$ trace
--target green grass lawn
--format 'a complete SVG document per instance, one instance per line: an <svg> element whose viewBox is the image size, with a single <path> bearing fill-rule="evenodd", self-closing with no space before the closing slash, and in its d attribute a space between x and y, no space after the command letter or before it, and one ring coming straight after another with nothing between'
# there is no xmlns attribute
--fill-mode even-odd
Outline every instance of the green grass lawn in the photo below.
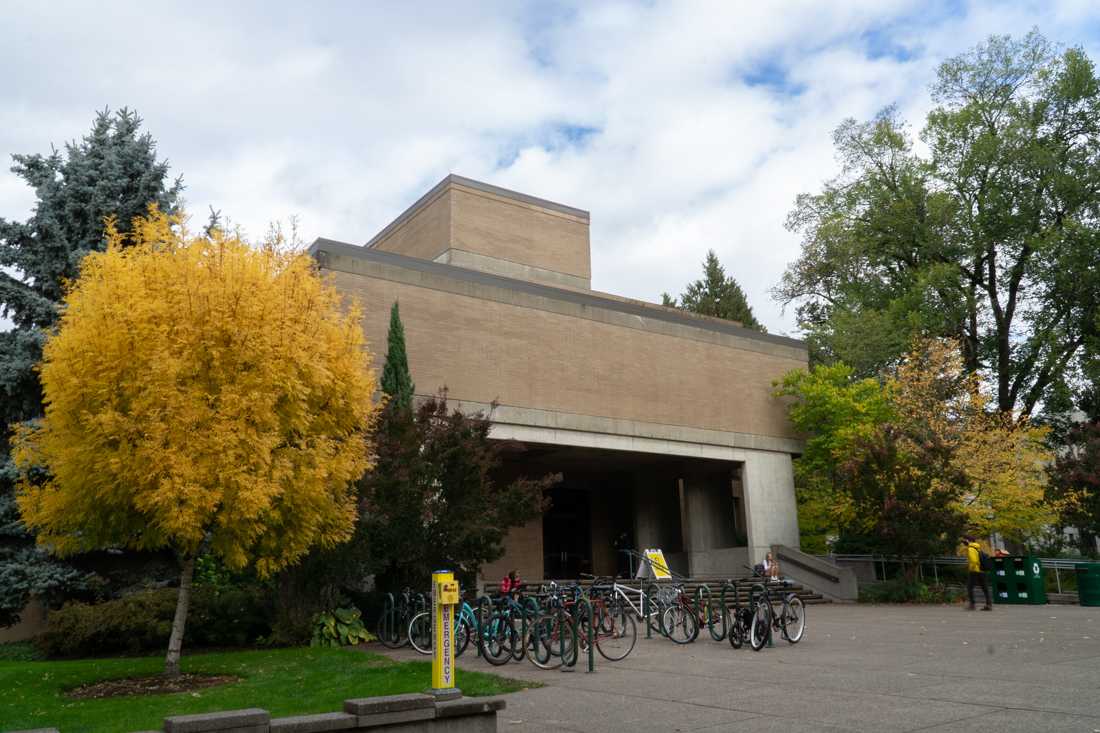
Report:
<svg viewBox="0 0 1100 733"><path fill-rule="evenodd" d="M100 680L156 674L163 670L163 656L56 661L33 661L0 659L0 731L57 726L63 733L91 731L131 731L160 729L165 716L252 707L266 708L274 716L341 711L344 699L424 691L430 684L430 662L395 662L381 656L350 649L294 648L184 655L183 672L236 675L241 681L188 693L81 700L66 699L65 690ZM455 680L465 695L480 696L516 691L533 684L460 669Z"/></svg>

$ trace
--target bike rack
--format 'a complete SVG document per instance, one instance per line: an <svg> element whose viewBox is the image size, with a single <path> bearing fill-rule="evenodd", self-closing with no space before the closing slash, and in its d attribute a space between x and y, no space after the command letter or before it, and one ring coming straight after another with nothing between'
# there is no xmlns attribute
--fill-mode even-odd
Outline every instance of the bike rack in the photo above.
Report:
<svg viewBox="0 0 1100 733"><path fill-rule="evenodd" d="M643 604L653 604L652 598L656 598L660 591L660 586L652 581L646 588L643 600ZM652 626L651 618L654 613L660 614L661 610L661 603L658 601L655 609L650 608L646 614L646 638L651 640L652 636L651 632ZM661 622L658 616L658 624Z"/></svg>
<svg viewBox="0 0 1100 733"><path fill-rule="evenodd" d="M382 622L380 625L380 630L385 638L389 638L390 627L396 624L396 602L393 593L386 593L383 609Z"/></svg>
<svg viewBox="0 0 1100 733"><path fill-rule="evenodd" d="M587 654L588 658L587 663L587 672L590 673L594 672L594 646L595 642L594 633L595 625L594 610L589 599L584 596L575 602L575 608L578 608L583 603L587 610ZM579 644L579 637L576 628L574 629L575 649ZM575 627L579 616L579 610L573 621ZM574 654L573 664L575 665L578 655Z"/></svg>

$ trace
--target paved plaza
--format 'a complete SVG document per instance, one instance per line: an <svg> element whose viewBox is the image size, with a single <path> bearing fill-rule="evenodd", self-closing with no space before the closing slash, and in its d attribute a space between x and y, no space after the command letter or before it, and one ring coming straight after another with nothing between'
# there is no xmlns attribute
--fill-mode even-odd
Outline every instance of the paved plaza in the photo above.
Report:
<svg viewBox="0 0 1100 733"><path fill-rule="evenodd" d="M830 605L809 607L806 638L794 647L784 642L758 653L703 638L682 648L660 638L640 639L633 653L623 662L609 663L597 657L597 672L545 672L524 661L497 668L466 654L459 661L460 669L478 669L541 682L547 686L509 695L497 728L502 731L639 731L957 731L1100 731L1100 609L1071 606L999 606L994 613L968 612L957 606L898 606ZM402 650L401 658L418 655Z"/></svg>

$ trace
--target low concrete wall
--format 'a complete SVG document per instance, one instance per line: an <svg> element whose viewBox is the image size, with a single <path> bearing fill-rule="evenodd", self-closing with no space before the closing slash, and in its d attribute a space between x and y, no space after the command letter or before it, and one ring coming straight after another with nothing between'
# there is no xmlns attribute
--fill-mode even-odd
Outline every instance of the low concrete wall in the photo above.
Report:
<svg viewBox="0 0 1100 733"><path fill-rule="evenodd" d="M749 551L747 547L731 547L729 548L715 548L699 552L690 552L690 575L695 577L702 576L719 576L734 577L743 575L749 560Z"/></svg>
<svg viewBox="0 0 1100 733"><path fill-rule="evenodd" d="M825 556L825 559L839 567L851 569L856 575L858 582L867 584L876 582L878 580L873 560L852 560L848 559L842 560L836 560L829 556Z"/></svg>
<svg viewBox="0 0 1100 733"><path fill-rule="evenodd" d="M858 601L858 583L855 572L850 568L842 568L820 558L783 545L774 545L771 550L779 562L782 575L791 579L831 600L838 601Z"/></svg>
<svg viewBox="0 0 1100 733"><path fill-rule="evenodd" d="M462 698L442 700L426 694L401 695L345 700L343 712L337 712L274 718L265 710L256 708L170 717L164 720L163 733L319 733L324 731L369 730L376 733L494 733L497 729L497 712L506 706L503 698ZM57 729L40 729L35 731L20 731L14 733L58 733Z"/></svg>

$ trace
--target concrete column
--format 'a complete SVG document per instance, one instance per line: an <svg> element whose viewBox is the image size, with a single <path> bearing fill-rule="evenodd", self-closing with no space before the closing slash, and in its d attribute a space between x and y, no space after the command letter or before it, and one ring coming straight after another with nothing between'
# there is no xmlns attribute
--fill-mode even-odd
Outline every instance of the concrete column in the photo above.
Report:
<svg viewBox="0 0 1100 733"><path fill-rule="evenodd" d="M633 501L635 514L634 533L637 549L658 548L663 550L672 570L678 573L688 573L687 560L684 552L679 502L678 479L674 473L662 471L635 474Z"/></svg>
<svg viewBox="0 0 1100 733"><path fill-rule="evenodd" d="M657 485L651 476L636 474L633 488L634 524L634 536L638 552L648 547L659 546L660 538L660 528L657 497Z"/></svg>
<svg viewBox="0 0 1100 733"><path fill-rule="evenodd" d="M690 552L701 552L710 549L713 545L712 540L715 533L712 526L714 522L721 521L720 517L714 516L709 494L712 484L706 477L690 475L683 479L683 496L682 511L684 515L682 522L684 537L684 550Z"/></svg>
<svg viewBox="0 0 1100 733"><path fill-rule="evenodd" d="M799 545L799 535L794 487L792 460L790 454L766 451L752 451L747 453L744 463L742 478L747 528L749 560L753 564L762 562L772 544L783 544L797 549Z"/></svg>

